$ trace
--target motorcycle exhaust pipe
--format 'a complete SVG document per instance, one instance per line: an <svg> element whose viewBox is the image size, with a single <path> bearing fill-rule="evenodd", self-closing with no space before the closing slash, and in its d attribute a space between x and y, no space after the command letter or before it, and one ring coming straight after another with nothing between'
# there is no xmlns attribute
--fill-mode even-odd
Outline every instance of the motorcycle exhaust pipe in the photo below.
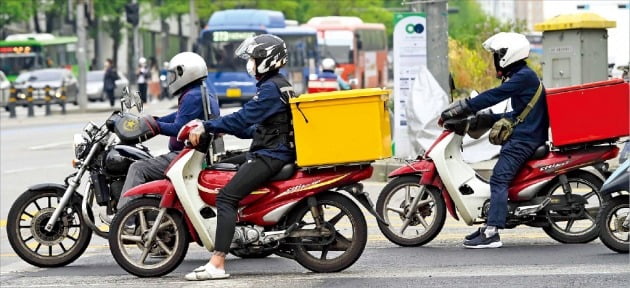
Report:
<svg viewBox="0 0 630 288"><path fill-rule="evenodd" d="M549 197L543 200L540 204L536 205L525 206L517 207L514 212L514 215L518 217L522 216L536 213L543 209L552 201Z"/></svg>

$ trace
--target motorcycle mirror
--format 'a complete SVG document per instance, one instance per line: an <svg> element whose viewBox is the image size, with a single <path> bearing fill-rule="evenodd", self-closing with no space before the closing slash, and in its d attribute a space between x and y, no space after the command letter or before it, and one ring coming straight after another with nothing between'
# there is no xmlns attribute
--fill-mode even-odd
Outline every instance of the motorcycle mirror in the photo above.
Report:
<svg viewBox="0 0 630 288"><path fill-rule="evenodd" d="M138 91L136 91L133 95L133 101L139 113L141 113L143 110L143 104Z"/></svg>

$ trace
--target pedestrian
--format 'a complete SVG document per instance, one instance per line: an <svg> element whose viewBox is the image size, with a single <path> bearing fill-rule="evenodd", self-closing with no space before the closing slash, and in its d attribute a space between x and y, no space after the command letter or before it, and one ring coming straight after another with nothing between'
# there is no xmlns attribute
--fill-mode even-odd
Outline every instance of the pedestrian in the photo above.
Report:
<svg viewBox="0 0 630 288"><path fill-rule="evenodd" d="M291 85L278 70L288 62L288 55L286 45L282 39L270 34L262 34L245 39L235 52L236 56L248 61L246 65L247 72L258 80L256 96L243 105L242 109L226 116L208 120L191 131L189 139L193 145L198 145L200 135L208 132L217 133L229 133L241 138L243 131L250 131L252 140L250 148L246 155L246 161L240 165L238 170L231 180L219 191L216 201L217 211L217 225L214 251L209 262L186 275L185 279L190 281L226 278L230 275L225 273L225 259L234 235L239 201L273 177L284 165L295 161L295 150L292 137L293 133L289 103L289 98L296 97Z"/></svg>
<svg viewBox="0 0 630 288"><path fill-rule="evenodd" d="M146 103L147 101L147 85L149 74L148 68L146 66L146 58L142 57L139 60L138 67L136 71L136 78L139 92L142 103Z"/></svg>
<svg viewBox="0 0 630 288"><path fill-rule="evenodd" d="M511 126L513 132L506 140L494 138L491 131L491 140L492 144L500 143L501 148L498 160L493 169L493 173L490 179L491 198L486 225L465 237L464 248L497 248L502 246L498 229L505 228L508 209L508 189L510 184L523 165L534 153L537 148L545 143L548 139L549 118L546 106L546 93L541 81L533 70L528 67L525 59L529 57L530 44L524 35L511 32L507 33L501 32L489 38L481 45L493 54L496 77L502 80L502 85L486 91L471 99L465 99L455 102L441 113L440 122L453 118L472 114L510 98L513 111L499 114L478 114L474 126L485 124L481 126L493 126L493 130L504 124ZM529 112L522 112L530 105Z"/></svg>
<svg viewBox="0 0 630 288"><path fill-rule="evenodd" d="M110 107L114 107L115 97L114 93L116 86L115 81L119 79L119 77L116 68L114 67L112 59L107 58L104 64L105 70L104 75L104 79L103 90L110 102Z"/></svg>
<svg viewBox="0 0 630 288"><path fill-rule="evenodd" d="M157 60L153 57L150 58L149 72L150 78L149 76L148 86L149 94L151 97L151 103L157 103L160 93L160 81L159 77L160 73L157 62Z"/></svg>

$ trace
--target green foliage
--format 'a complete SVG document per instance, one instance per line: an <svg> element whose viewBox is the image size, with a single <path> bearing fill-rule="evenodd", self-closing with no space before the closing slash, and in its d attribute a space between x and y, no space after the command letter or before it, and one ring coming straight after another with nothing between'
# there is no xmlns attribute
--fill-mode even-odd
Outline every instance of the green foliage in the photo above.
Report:
<svg viewBox="0 0 630 288"><path fill-rule="evenodd" d="M209 18L214 11L229 9L247 8L252 9L264 9L282 11L287 19L297 20L300 23L305 23L311 18L317 16L356 16L361 18L365 22L382 23L386 25L388 36L391 37L393 30L393 13L386 8L401 4L399 0L289 0L226 0L204 1L197 0L195 3L197 10L198 17L202 23L206 23Z"/></svg>
<svg viewBox="0 0 630 288"><path fill-rule="evenodd" d="M493 17L486 15L477 1L461 0L453 0L449 2L449 7L457 7L459 12L448 16L449 26L449 69L453 74L454 81L460 93L468 95L469 90L473 89L481 91L497 86L500 82L495 77L492 55L483 49L481 44L489 37L499 32L506 32L510 31L520 33L527 32L525 21L520 20L503 22ZM528 62L530 67L540 75L541 71L540 60L536 57L531 57Z"/></svg>
<svg viewBox="0 0 630 288"><path fill-rule="evenodd" d="M32 2L28 1L18 0L2 0L0 3L0 31L8 24L16 22L20 22L26 20L33 15Z"/></svg>

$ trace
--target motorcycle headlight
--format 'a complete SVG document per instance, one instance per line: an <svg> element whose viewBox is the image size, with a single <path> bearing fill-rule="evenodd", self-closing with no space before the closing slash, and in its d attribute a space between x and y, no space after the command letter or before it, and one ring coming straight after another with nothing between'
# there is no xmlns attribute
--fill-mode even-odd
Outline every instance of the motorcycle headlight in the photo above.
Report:
<svg viewBox="0 0 630 288"><path fill-rule="evenodd" d="M75 152L75 157L78 159L83 159L87 150L87 140L83 135L79 134L75 134L74 137L73 143L73 147Z"/></svg>

